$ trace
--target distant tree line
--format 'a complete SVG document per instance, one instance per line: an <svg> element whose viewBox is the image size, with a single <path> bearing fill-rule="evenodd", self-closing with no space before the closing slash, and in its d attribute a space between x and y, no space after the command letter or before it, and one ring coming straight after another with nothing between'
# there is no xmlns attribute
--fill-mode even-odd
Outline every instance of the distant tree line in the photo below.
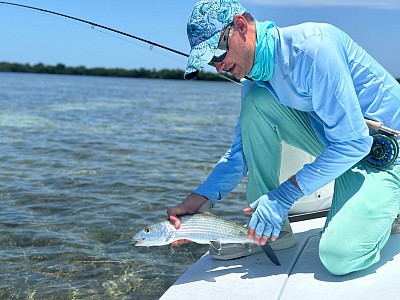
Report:
<svg viewBox="0 0 400 300"><path fill-rule="evenodd" d="M89 68L82 66L70 67L60 63L54 66L39 63L33 65L16 63L0 62L0 72L12 72L31 73L52 74L75 75L98 76L126 77L139 78L170 79L183 79L183 75L184 71L179 69L163 69L159 70L142 68L129 70L121 68L105 68L99 67L93 68ZM197 80L218 81L227 81L215 73L207 72L200 72L196 78ZM236 80L234 77L229 74L223 74L231 79Z"/></svg>
<svg viewBox="0 0 400 300"><path fill-rule="evenodd" d="M95 67L97 68L88 68L84 66L70 67L60 63L54 66L39 63L34 65L16 63L0 62L0 72L12 72L31 73L54 74L75 75L98 76L125 77L140 78L167 79L183 79L183 70L179 69L161 69L161 70L141 68L137 69L109 68ZM225 81L227 80L214 73L202 71L196 76L196 80L215 81ZM233 76L227 73L223 75L232 80L237 81ZM400 84L400 77L396 79Z"/></svg>

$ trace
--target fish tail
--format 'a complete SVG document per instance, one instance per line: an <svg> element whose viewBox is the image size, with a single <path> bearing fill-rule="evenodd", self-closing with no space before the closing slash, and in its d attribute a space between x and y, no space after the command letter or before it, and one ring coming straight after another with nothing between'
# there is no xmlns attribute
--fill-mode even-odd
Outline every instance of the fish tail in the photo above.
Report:
<svg viewBox="0 0 400 300"><path fill-rule="evenodd" d="M267 256L274 264L279 266L281 265L278 258L277 257L274 251L270 245L269 243L264 244L266 245L261 245L261 247L264 252Z"/></svg>

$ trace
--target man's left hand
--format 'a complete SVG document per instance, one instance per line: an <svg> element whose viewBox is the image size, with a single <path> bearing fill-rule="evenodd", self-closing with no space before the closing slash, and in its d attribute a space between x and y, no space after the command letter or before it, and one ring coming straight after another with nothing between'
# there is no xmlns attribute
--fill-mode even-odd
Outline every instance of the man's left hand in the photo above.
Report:
<svg viewBox="0 0 400 300"><path fill-rule="evenodd" d="M248 226L248 238L253 239L254 237L254 242L263 245L267 243L268 239L275 241L278 237L284 220L288 214L292 204L304 195L291 179L288 179L277 188L262 196L243 210L246 213L254 212Z"/></svg>

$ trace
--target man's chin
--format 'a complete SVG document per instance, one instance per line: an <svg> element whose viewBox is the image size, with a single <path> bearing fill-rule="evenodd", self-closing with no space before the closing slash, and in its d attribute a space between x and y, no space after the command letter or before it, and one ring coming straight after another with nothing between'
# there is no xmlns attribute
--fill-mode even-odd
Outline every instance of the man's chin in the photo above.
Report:
<svg viewBox="0 0 400 300"><path fill-rule="evenodd" d="M245 74L236 74L238 73L234 74L236 73L231 73L231 75L233 75L237 80L241 80L241 79L245 78Z"/></svg>

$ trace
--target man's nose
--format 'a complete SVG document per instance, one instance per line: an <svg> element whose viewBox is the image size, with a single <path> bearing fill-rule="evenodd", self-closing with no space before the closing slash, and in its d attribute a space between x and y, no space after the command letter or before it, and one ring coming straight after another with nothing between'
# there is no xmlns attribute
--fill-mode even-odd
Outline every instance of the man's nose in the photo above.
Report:
<svg viewBox="0 0 400 300"><path fill-rule="evenodd" d="M217 72L222 72L223 70L223 65L224 65L223 61L221 62L214 62L212 63L215 68L216 68Z"/></svg>

